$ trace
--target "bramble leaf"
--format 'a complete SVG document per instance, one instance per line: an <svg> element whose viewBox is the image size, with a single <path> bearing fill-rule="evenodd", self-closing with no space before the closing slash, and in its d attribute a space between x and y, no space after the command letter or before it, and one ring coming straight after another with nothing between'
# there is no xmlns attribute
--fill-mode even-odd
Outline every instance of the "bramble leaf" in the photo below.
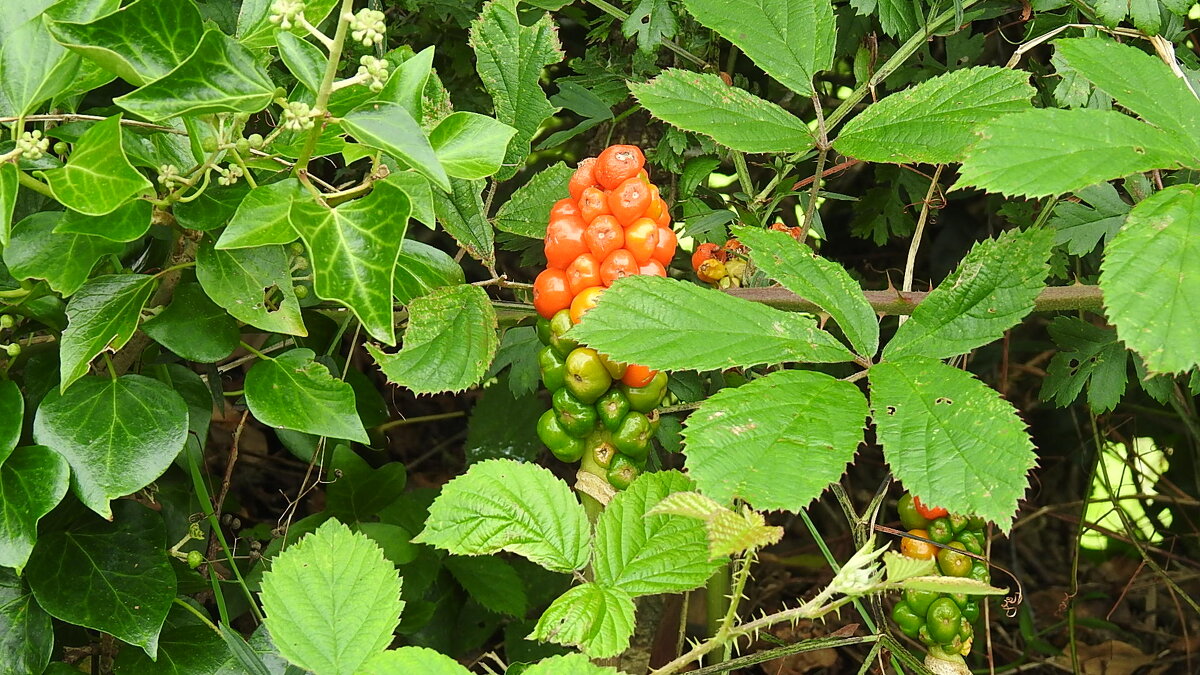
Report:
<svg viewBox="0 0 1200 675"><path fill-rule="evenodd" d="M627 650L634 627L635 609L632 597L624 591L589 582L572 588L553 601L538 621L529 638L578 648L591 658L608 658Z"/></svg>
<svg viewBox="0 0 1200 675"><path fill-rule="evenodd" d="M534 175L527 183L516 190L511 197L497 211L494 221L496 229L527 237L539 239L544 238L551 208L556 201L568 194L568 182L573 173L572 169L562 162L558 162Z"/></svg>
<svg viewBox="0 0 1200 675"><path fill-rule="evenodd" d="M614 667L599 666L592 663L586 655L576 653L551 657L530 666L523 671L521 675L625 675L623 671L619 672Z"/></svg>
<svg viewBox="0 0 1200 675"><path fill-rule="evenodd" d="M657 370L709 370L785 362L839 362L852 360L854 356L829 334L819 329L811 316L784 312L689 283L648 276L622 278L604 293L599 302L571 332L573 337L621 362L642 364ZM721 317L738 317L734 322Z"/></svg>
<svg viewBox="0 0 1200 675"><path fill-rule="evenodd" d="M1114 408L1125 391L1128 353L1113 329L1097 327L1074 317L1060 316L1054 318L1048 328L1049 333L1060 349L1051 360L1039 395L1042 400L1054 400L1058 408L1073 404L1086 383L1088 389L1088 403L1093 412L1099 414Z"/></svg>
<svg viewBox="0 0 1200 675"><path fill-rule="evenodd" d="M703 402L686 420L684 433L687 473L696 481L702 493L721 503L730 503L737 497L759 510L781 509L796 512L804 508L842 475L861 443L868 413L865 399L855 385L815 371L785 370L752 381L740 387L723 389Z"/></svg>
<svg viewBox="0 0 1200 675"><path fill-rule="evenodd" d="M872 414L884 455L893 473L908 490L927 504L936 504L957 513L974 514L995 522L1006 533L1011 527L1017 506L1028 486L1027 472L1036 464L1033 445L1016 410L995 391L968 373L931 358L912 357L879 363L870 370Z"/></svg>
<svg viewBox="0 0 1200 675"><path fill-rule="evenodd" d="M1121 229L1106 248L1099 283L1103 292L1109 321L1113 323L1121 340L1143 358L1148 369L1153 373L1181 372L1200 364L1200 185L1175 185L1148 197L1133 208Z"/></svg>
<svg viewBox="0 0 1200 675"><path fill-rule="evenodd" d="M433 204L439 224L456 239L461 246L473 257L490 267L494 266L495 260L493 228L487 219L481 194L483 189L483 180L471 181L455 178L450 178L451 190L449 194L437 192L433 193Z"/></svg>
<svg viewBox="0 0 1200 675"><path fill-rule="evenodd" d="M474 464L463 474L447 483L431 506L425 528L413 541L442 548L456 555L486 555L506 551L521 555L551 571L569 572L583 568L588 563L590 527L585 513L569 486L541 466L495 458Z"/></svg>
<svg viewBox="0 0 1200 675"><path fill-rule="evenodd" d="M521 578L511 564L501 558L493 556L449 556L444 561L445 567L474 600L488 610L518 618L524 618L528 607L528 598Z"/></svg>
<svg viewBox="0 0 1200 675"><path fill-rule="evenodd" d="M882 353L888 359L911 355L945 358L961 354L1000 338L1004 332L1021 321L1034 308L1034 301L1045 285L1054 234L1050 230L1039 228L1022 231L1012 230L976 244L955 270L914 309L910 318L897 331Z"/></svg>
<svg viewBox="0 0 1200 675"><path fill-rule="evenodd" d="M356 671L354 675L404 675L410 673L425 675L470 675L469 671L453 659L432 649L413 646L407 646L381 652L372 657Z"/></svg>
<svg viewBox="0 0 1200 675"><path fill-rule="evenodd" d="M1055 245L1065 244L1068 254L1082 256L1092 252L1102 238L1107 244L1119 230L1131 208L1120 196L1112 184L1104 182L1079 190L1075 194L1081 201L1077 203L1064 200L1055 205L1053 213L1047 224L1056 230Z"/></svg>
<svg viewBox="0 0 1200 675"><path fill-rule="evenodd" d="M346 525L331 519L274 558L270 570L263 575L261 596L266 624L280 653L292 663L320 675L355 675L366 662L390 644L405 603L400 599L401 579L380 548L365 535L352 532Z"/></svg>
<svg viewBox="0 0 1200 675"><path fill-rule="evenodd" d="M369 443L369 439L356 411L354 393L350 385L332 375L326 365L316 362L312 350L299 348L290 350L278 356L258 361L246 375L244 387L247 405L254 416L265 425L299 431L315 435Z"/></svg>

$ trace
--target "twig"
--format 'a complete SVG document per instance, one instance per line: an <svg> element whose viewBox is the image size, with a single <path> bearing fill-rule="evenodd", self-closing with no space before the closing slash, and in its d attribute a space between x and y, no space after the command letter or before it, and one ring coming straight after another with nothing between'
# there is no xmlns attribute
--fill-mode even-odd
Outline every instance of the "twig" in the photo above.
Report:
<svg viewBox="0 0 1200 675"><path fill-rule="evenodd" d="M1099 286L1077 284L1070 286L1047 287L1034 300L1034 312L1077 310L1099 311L1104 303ZM764 288L741 288L724 290L730 295L787 311L820 312L820 307L812 301L803 298L782 287ZM903 292L894 290L864 291L865 296L876 313L887 315L907 315L928 296L928 292Z"/></svg>
<svg viewBox="0 0 1200 675"><path fill-rule="evenodd" d="M825 120L819 94L814 91L812 98L818 129L817 148L818 154L807 206L803 222L797 239L802 242L806 241L806 237L816 212L816 206L820 188L820 179L824 171L824 166L830 146L828 139Z"/></svg>

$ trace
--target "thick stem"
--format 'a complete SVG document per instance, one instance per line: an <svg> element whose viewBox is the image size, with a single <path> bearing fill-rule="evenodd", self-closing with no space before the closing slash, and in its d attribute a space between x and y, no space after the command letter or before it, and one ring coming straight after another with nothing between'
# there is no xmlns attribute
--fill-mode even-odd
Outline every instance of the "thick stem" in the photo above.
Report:
<svg viewBox="0 0 1200 675"><path fill-rule="evenodd" d="M1047 287L1035 299L1033 311L1040 312L1077 310L1100 311L1103 305L1103 298L1099 286L1078 284L1070 286ZM820 312L821 308L816 304L780 287L766 288L747 288L729 289L724 292L740 298L788 311ZM903 292L896 290L864 291L864 295L877 313L885 315L910 315L914 308L928 296L928 292Z"/></svg>
<svg viewBox="0 0 1200 675"><path fill-rule="evenodd" d="M323 115L327 113L328 103L332 91L348 29L349 23L345 16L353 11L353 0L342 0L338 13L338 21L332 44L329 48L329 56L327 66L318 90L314 106L315 110L320 111ZM300 155L297 159L293 171L296 175L305 171L324 126L323 118L311 131Z"/></svg>

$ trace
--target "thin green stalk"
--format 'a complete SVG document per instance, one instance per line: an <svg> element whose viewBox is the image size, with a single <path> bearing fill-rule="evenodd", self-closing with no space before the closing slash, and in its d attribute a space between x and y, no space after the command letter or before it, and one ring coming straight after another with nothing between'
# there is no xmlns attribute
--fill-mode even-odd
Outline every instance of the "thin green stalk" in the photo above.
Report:
<svg viewBox="0 0 1200 675"><path fill-rule="evenodd" d="M261 360L274 360L273 358L260 351L243 341L241 341L240 346Z"/></svg>
<svg viewBox="0 0 1200 675"><path fill-rule="evenodd" d="M732 153L732 157L742 191L748 198L753 192L753 184L750 177L744 153L734 150Z"/></svg>
<svg viewBox="0 0 1200 675"><path fill-rule="evenodd" d="M48 185L30 176L23 171L18 171L18 178L20 185L33 190L46 197L55 198L53 193Z"/></svg>
<svg viewBox="0 0 1200 675"><path fill-rule="evenodd" d="M314 108L323 114L327 112L329 99L340 62L349 23L344 15L353 11L353 0L342 0L338 12L338 21L332 44L329 48L328 62L316 96ZM306 171L308 165L324 127L324 121L315 125L294 165L293 174L297 175Z"/></svg>
<svg viewBox="0 0 1200 675"><path fill-rule="evenodd" d="M804 218L798 238L801 243L805 241L812 222L816 214L816 208L825 164L830 147L827 132L827 126L820 100L820 93L814 92L812 96L816 121L818 125L817 154L816 166Z"/></svg>
<svg viewBox="0 0 1200 675"><path fill-rule="evenodd" d="M189 611L208 627L219 635L221 634L216 625L212 623L210 619L190 604L178 597L174 597L173 602Z"/></svg>
<svg viewBox="0 0 1200 675"><path fill-rule="evenodd" d="M383 432L397 427L456 418L465 416L466 413L462 411L455 411L446 413L434 414L416 417L393 420L386 422L375 427L376 431Z"/></svg>

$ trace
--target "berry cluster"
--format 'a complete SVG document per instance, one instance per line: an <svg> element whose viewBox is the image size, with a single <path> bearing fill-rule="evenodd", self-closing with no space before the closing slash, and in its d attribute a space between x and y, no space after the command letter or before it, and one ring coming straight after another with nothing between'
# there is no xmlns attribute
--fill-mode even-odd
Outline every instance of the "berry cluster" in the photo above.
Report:
<svg viewBox="0 0 1200 675"><path fill-rule="evenodd" d="M712 243L704 243L697 246L691 258L692 267L700 281L722 288L737 288L743 285L749 269L747 262L746 247L735 238L731 238L722 246ZM803 230L798 227L787 227L781 222L775 222L769 229L788 233L800 242Z"/></svg>
<svg viewBox="0 0 1200 675"><path fill-rule="evenodd" d="M546 268L534 282L533 303L540 316L537 333L545 346L538 354L543 383L552 393L553 406L538 422L538 436L559 459L568 462L582 461L583 469L606 478L615 488L624 489L644 466L658 422L656 409L666 392L666 375L638 365L615 363L590 348L580 346L569 337L569 330L618 278L636 275L664 276L678 245L666 204L644 170L644 156L637 146L619 145L608 147L598 157L581 160L569 184L570 198L559 200L552 209L545 239Z"/></svg>
<svg viewBox="0 0 1200 675"><path fill-rule="evenodd" d="M909 533L922 539L904 538L900 549L905 556L926 560L936 559L937 568L943 576L968 577L989 584L990 578L987 564L966 554L982 555L985 541L982 518L949 514L945 508L929 508L910 494L905 494L897 506L902 525ZM970 652L974 635L973 624L979 620L983 600L976 596L910 590L905 591L902 598L893 609L892 617L900 630L910 637L918 639L929 648L931 657L953 660ZM921 539L932 540L935 545Z"/></svg>

